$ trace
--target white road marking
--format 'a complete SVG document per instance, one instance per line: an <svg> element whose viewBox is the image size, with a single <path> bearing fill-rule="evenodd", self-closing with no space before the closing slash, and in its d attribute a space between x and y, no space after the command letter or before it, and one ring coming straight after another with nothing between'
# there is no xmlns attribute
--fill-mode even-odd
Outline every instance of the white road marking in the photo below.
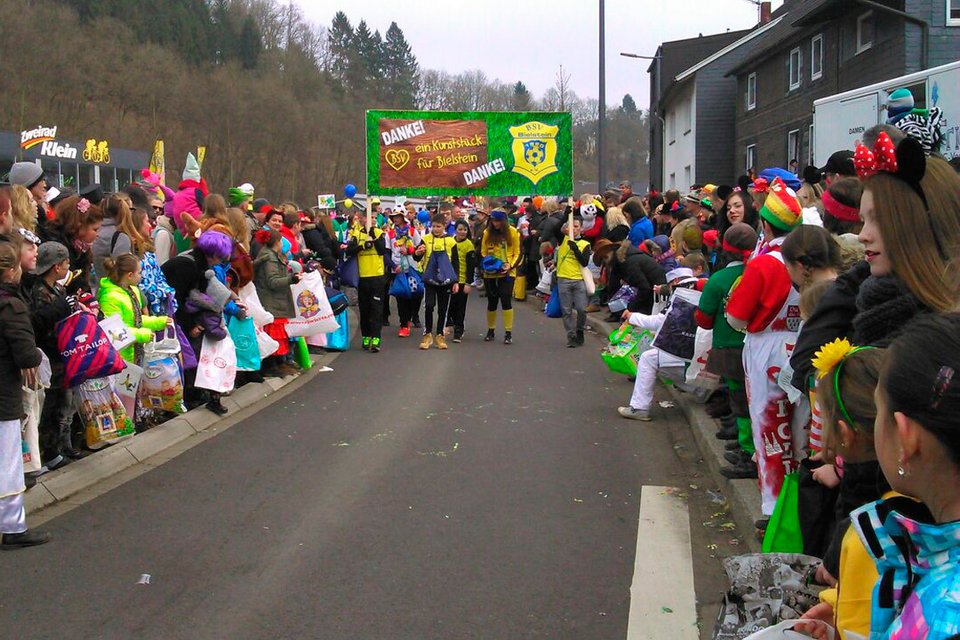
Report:
<svg viewBox="0 0 960 640"><path fill-rule="evenodd" d="M686 501L676 495L677 489L657 486L644 486L641 491L638 532L627 636L627 640L699 640L688 507Z"/></svg>

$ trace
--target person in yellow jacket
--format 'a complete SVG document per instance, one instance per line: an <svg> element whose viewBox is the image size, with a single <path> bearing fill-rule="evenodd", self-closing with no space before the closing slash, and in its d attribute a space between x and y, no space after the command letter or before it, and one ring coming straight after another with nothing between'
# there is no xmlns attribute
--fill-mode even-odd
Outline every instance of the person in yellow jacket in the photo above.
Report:
<svg viewBox="0 0 960 640"><path fill-rule="evenodd" d="M457 246L454 238L446 234L446 217L438 213L431 218L431 233L425 236L418 252L422 249L423 276L425 287L424 335L419 348L426 351L435 343L438 349L443 350L448 348L444 336L451 294L458 292L460 287L455 265L457 261ZM437 311L436 325L434 325L434 307Z"/></svg>
<svg viewBox="0 0 960 640"><path fill-rule="evenodd" d="M572 348L584 345L584 329L586 324L588 299L585 282L582 273L582 268L587 266L591 255L590 243L580 237L582 219L578 216L573 219L573 232L574 240L571 240L566 225L564 225L564 236L556 251L555 260L555 272L563 315L563 322L567 338L567 347ZM576 310L576 319L573 318Z"/></svg>
<svg viewBox="0 0 960 640"><path fill-rule="evenodd" d="M166 316L151 316L142 294L138 286L141 278L141 261L134 254L126 253L114 258L108 257L103 261L108 276L101 278L97 297L102 315L107 318L119 313L126 326L130 328L136 342L120 351L121 356L126 362L142 365L143 355L142 344L152 341L155 332L163 329L173 321Z"/></svg>
<svg viewBox="0 0 960 640"><path fill-rule="evenodd" d="M514 315L512 307L512 297L516 268L521 259L520 240L520 233L509 224L506 212L499 210L493 210L490 215L487 228L484 232L480 245L481 266L487 299L487 333L483 341L489 342L494 340L498 305L502 309L504 328L504 344L512 344L512 334Z"/></svg>
<svg viewBox="0 0 960 640"><path fill-rule="evenodd" d="M459 288L451 297L450 308L450 323L453 327L453 343L461 343L465 329L465 317L468 299L476 268L476 251L473 243L469 236L469 223L463 219L459 219L455 224L455 268L457 269Z"/></svg>
<svg viewBox="0 0 960 640"><path fill-rule="evenodd" d="M371 227L367 229L363 218L359 218L350 231L345 251L348 256L356 256L358 261L359 285L357 289L363 350L375 353L380 351L383 315L384 293L386 275L384 256L387 252L386 238L383 230L376 226L376 218L372 220Z"/></svg>
<svg viewBox="0 0 960 640"><path fill-rule="evenodd" d="M874 393L885 358L886 350L872 347L855 348L844 339L822 346L813 360L818 375L817 394L822 411L824 454L828 462L833 462L835 455L842 456L844 473L840 483L837 511L845 514L871 501L896 495L889 488L877 461L873 431L877 412ZM834 545L840 548L838 568L824 569L832 562L830 550L825 556L825 563L818 572L818 579L833 585L820 594L821 603L806 612L802 618L820 620L834 627L842 640L869 637L873 590L879 578L873 559L850 524L849 517L844 517L836 528ZM797 629L813 633L815 637L822 637L824 627L802 624ZM819 479L815 470L814 478Z"/></svg>

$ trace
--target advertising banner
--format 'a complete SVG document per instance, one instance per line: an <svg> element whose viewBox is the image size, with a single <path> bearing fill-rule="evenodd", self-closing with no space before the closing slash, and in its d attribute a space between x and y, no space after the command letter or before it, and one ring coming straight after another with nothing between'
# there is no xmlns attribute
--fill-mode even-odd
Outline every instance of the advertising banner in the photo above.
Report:
<svg viewBox="0 0 960 640"><path fill-rule="evenodd" d="M460 112L371 110L366 112L367 186L371 194L417 196L444 195L484 195L495 196L537 193L555 195L570 194L572 190L572 118L567 112Z"/></svg>

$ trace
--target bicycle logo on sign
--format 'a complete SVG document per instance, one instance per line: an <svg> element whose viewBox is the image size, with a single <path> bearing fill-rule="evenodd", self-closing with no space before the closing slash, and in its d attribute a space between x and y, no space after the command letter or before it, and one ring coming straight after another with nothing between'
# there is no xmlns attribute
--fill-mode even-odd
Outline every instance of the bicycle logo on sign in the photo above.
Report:
<svg viewBox="0 0 960 640"><path fill-rule="evenodd" d="M90 162L101 164L105 163L109 163L111 159L108 141L104 140L98 142L96 139L87 139L85 147L82 156L83 160Z"/></svg>

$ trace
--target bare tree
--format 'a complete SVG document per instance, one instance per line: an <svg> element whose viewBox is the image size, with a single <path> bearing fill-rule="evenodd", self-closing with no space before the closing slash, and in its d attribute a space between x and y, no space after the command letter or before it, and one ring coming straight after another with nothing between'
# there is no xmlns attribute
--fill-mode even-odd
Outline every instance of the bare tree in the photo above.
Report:
<svg viewBox="0 0 960 640"><path fill-rule="evenodd" d="M570 83L571 75L565 72L561 64L556 75L555 89L557 94L558 105L559 111L568 111L568 101L570 97Z"/></svg>

